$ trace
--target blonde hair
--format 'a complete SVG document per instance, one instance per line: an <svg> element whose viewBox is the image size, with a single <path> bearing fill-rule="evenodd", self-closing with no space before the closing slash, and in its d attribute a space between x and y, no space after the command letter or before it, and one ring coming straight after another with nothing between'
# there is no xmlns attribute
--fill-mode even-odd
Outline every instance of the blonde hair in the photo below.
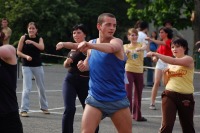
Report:
<svg viewBox="0 0 200 133"><path fill-rule="evenodd" d="M127 34L128 35L135 33L137 35L138 35L138 31L134 28L129 28Z"/></svg>

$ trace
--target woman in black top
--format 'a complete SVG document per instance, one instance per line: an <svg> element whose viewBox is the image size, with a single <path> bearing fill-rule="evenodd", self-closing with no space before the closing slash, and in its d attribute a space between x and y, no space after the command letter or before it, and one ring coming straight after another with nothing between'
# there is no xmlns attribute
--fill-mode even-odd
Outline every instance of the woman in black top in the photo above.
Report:
<svg viewBox="0 0 200 133"><path fill-rule="evenodd" d="M20 113L22 117L26 117L28 116L27 112L29 111L29 103L30 105L29 96L30 92L32 88L32 76L34 76L38 90L39 94L40 108L45 114L49 114L48 107L48 103L46 97L44 83L44 71L42 65L40 54L41 51L44 50L44 43L42 37L39 37L37 34L38 29L36 24L34 22L30 22L27 27L28 34L21 37L18 44L17 52L18 56L22 58L22 63L23 83L23 89L22 96L21 109L21 113Z"/></svg>
<svg viewBox="0 0 200 133"><path fill-rule="evenodd" d="M0 129L0 133L23 133L23 130L21 121L19 117L18 106L16 93L17 77L17 66L16 51L14 47L10 45L7 44L2 46L2 42L0 45L0 124L1 122ZM3 37L1 33L0 34L0 39L4 38Z"/></svg>
<svg viewBox="0 0 200 133"><path fill-rule="evenodd" d="M62 48L67 48L72 50L68 53L67 59L64 62L64 67L68 68L68 72L64 80L63 85L63 93L64 105L65 107L62 122L62 133L73 133L73 125L76 108L75 103L76 105L76 97L77 95L84 109L85 105L85 100L88 94L88 90L89 88L88 84L89 80L89 73L88 71L84 72L81 72L77 67L77 65L80 60L84 60L86 57L85 53L83 53L78 50L77 49L78 43L85 41L86 34L86 30L83 24L79 24L74 26L72 30L73 38L76 43L68 42L60 42L56 45L56 49L58 50ZM98 128L97 127L96 133L98 132Z"/></svg>

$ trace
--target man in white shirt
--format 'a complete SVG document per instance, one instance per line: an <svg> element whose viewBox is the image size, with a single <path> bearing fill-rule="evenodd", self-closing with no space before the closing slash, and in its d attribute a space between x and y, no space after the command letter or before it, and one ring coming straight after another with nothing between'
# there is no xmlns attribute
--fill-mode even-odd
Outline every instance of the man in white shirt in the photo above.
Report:
<svg viewBox="0 0 200 133"><path fill-rule="evenodd" d="M139 29L137 42L146 43L144 44L149 45L148 41L144 39L148 38L147 37L148 27L149 29L149 27L147 22L144 21L140 23ZM153 69L147 69L147 81L146 86L152 87L153 85ZM149 50L149 46L147 46L147 48L144 52L144 66L152 67L150 66L152 66L152 62L151 58L147 57L146 56L146 55Z"/></svg>

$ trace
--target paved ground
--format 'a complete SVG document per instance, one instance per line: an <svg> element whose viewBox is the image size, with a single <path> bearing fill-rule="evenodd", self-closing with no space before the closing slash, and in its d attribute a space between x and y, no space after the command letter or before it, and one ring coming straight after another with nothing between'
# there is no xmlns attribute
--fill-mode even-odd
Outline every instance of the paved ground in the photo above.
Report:
<svg viewBox="0 0 200 133"><path fill-rule="evenodd" d="M33 80L33 89L30 95L30 110L29 114L31 116L27 118L21 118L23 125L24 133L61 133L61 124L63 109L63 104L61 88L62 86L62 82L64 78L67 70L63 68L62 65L52 65L48 66L44 66L46 91L47 96L49 104L49 109L52 113L49 115L45 115L39 110L38 97L37 89ZM157 133L160 126L161 118L161 113L160 106L161 102L160 95L164 88L161 85L159 92L156 103L158 110L149 110L151 88L144 88L143 94L142 107L142 112L143 116L149 120L146 122L139 122L133 121L132 130L133 128L133 133ZM196 103L194 120L196 132L200 133L200 127L198 123L200 123L200 75L195 74L194 80L195 90L195 97ZM115 128L109 118L105 118L107 119L102 120L100 126L100 133L117 133ZM80 123L83 111L77 99L77 111L75 116L74 125L74 133L80 133ZM18 81L17 95L19 104L20 107L21 100L22 84L21 71ZM182 133L178 117L174 127L173 133Z"/></svg>

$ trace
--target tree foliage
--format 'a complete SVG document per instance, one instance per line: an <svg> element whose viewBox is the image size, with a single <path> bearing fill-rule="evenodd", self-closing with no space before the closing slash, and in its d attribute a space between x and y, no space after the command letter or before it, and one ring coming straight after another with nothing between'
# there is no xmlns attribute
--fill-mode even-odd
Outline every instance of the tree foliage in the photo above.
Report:
<svg viewBox="0 0 200 133"><path fill-rule="evenodd" d="M165 20L171 20L174 22L174 26L178 29L182 29L193 26L190 20L191 14L194 9L194 0L126 0L127 2L131 4L131 6L128 10L128 14L129 18L132 18L136 16L138 19L145 20L149 22L153 22L155 26L161 26Z"/></svg>
<svg viewBox="0 0 200 133"><path fill-rule="evenodd" d="M82 23L86 25L88 29L88 39L90 39L98 36L98 32L96 27L97 19L98 15L104 12L110 12L114 14L117 18L118 22L118 28L116 34L116 36L123 38L125 34L128 27L133 26L133 22L128 19L127 14L127 10L130 5L124 0L103 0L99 1L95 0L50 0L52 1L46 0L0 0L0 7L1 11L0 14L0 18L6 17L9 21L9 28L10 26L13 32L11 39L11 41L17 48L18 41L21 35L27 32L27 25L31 20L37 23L39 27L39 35L43 37L45 44L45 52L51 54L58 54L62 55L67 53L68 51L64 50L60 51L55 51L55 45L60 41L72 41L71 32L73 25L78 23Z"/></svg>

